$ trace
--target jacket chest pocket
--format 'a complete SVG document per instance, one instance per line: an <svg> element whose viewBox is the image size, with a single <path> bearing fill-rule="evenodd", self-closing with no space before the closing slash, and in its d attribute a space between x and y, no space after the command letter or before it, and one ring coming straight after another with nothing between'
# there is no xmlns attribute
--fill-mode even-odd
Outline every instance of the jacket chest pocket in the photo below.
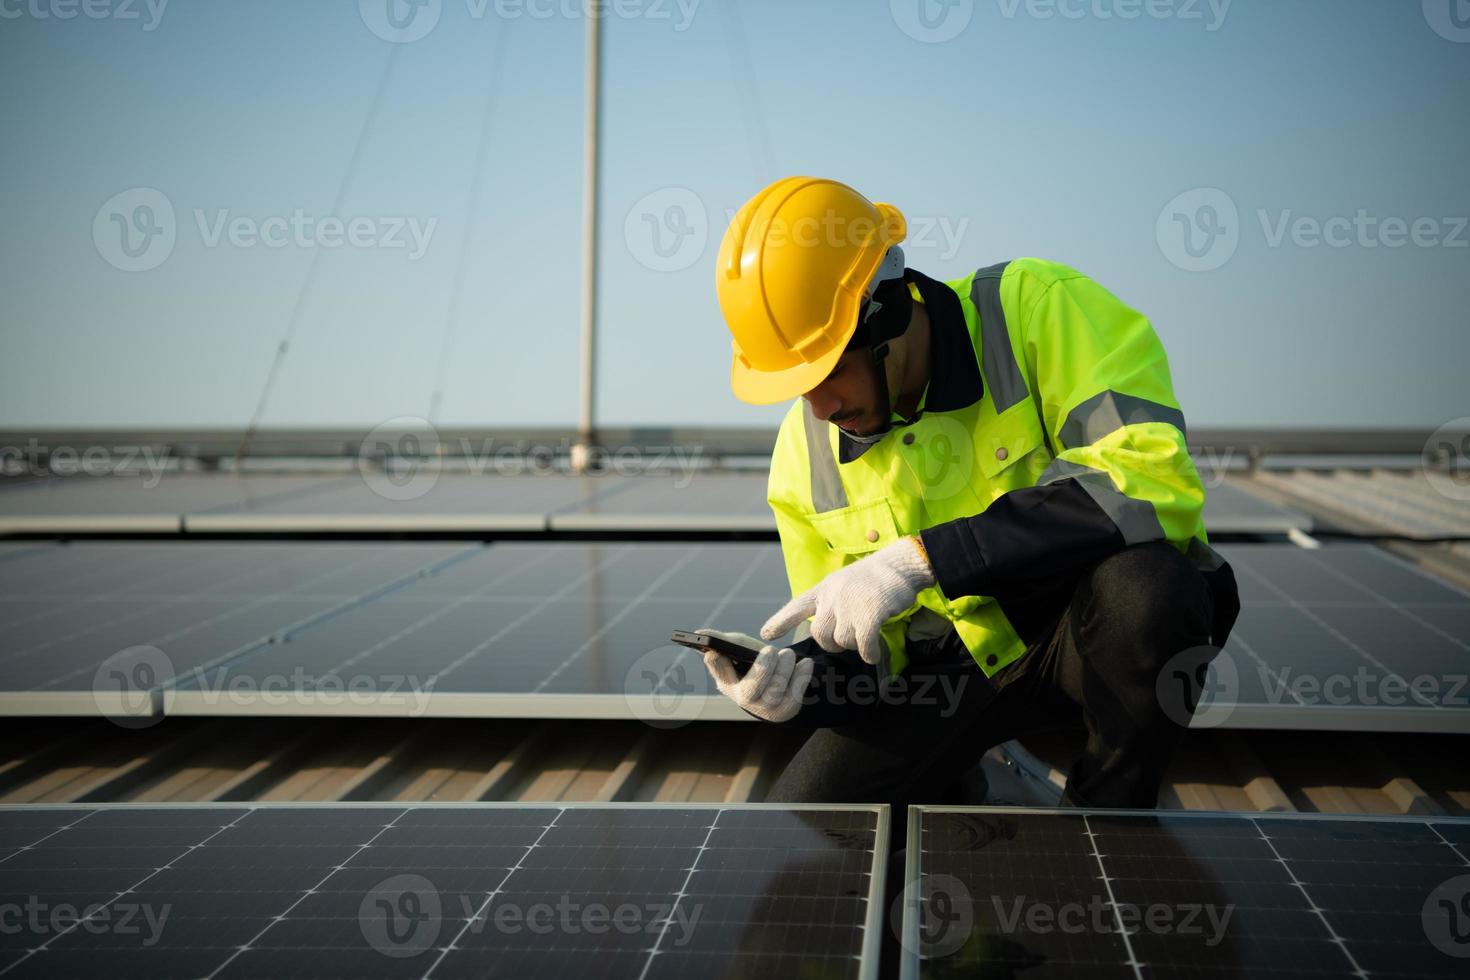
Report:
<svg viewBox="0 0 1470 980"><path fill-rule="evenodd" d="M978 467L999 492L1034 484L1053 457L1048 447L1042 423L1030 401L1024 401L981 427L976 435L975 452Z"/></svg>
<svg viewBox="0 0 1470 980"><path fill-rule="evenodd" d="M865 555L886 546L901 537L889 503L886 498L811 515L810 523L826 543L829 550L853 556Z"/></svg>

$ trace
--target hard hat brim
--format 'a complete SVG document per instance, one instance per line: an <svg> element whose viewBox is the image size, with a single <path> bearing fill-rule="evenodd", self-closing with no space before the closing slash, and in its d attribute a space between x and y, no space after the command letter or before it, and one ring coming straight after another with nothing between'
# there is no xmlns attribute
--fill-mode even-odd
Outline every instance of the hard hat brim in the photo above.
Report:
<svg viewBox="0 0 1470 980"><path fill-rule="evenodd" d="M845 344L839 344L814 362L804 362L787 369L776 371L758 371L749 367L737 356L732 357L731 386L736 397L749 404L762 405L790 401L815 388L828 376L844 352Z"/></svg>

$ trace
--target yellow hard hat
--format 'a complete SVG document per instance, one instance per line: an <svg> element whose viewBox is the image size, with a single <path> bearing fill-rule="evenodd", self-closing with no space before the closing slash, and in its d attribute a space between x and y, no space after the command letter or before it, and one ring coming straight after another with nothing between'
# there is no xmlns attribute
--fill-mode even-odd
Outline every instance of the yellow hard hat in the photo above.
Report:
<svg viewBox="0 0 1470 980"><path fill-rule="evenodd" d="M906 219L890 204L872 202L852 188L835 180L790 176L772 183L752 198L736 213L723 238L716 271L718 300L733 339L732 388L736 397L751 404L768 404L792 399L816 387L830 372L856 330L863 296L889 249L906 237Z"/></svg>

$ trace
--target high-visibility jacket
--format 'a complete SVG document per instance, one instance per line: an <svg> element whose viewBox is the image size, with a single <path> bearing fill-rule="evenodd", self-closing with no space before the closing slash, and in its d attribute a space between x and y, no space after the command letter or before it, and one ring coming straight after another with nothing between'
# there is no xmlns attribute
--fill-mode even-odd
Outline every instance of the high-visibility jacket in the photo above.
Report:
<svg viewBox="0 0 1470 980"><path fill-rule="evenodd" d="M914 606L888 622L882 630L894 671L904 668L909 639L954 630L987 677L1019 658L1059 610L1037 596L1066 596L1082 571L1125 546L1162 538L1192 558L1203 573L1228 568L1209 546L1202 520L1204 488L1186 446L1185 421L1173 391L1165 350L1148 320L1095 282L1063 264L1022 257L945 284L909 271L911 286L930 316L931 376L914 420L901 420L881 440L864 446L812 414L806 399L797 399L783 420L773 453L768 488L793 596L811 588L830 573L905 536L920 533L938 582L920 593ZM1219 643L1235 617L1227 610Z"/></svg>

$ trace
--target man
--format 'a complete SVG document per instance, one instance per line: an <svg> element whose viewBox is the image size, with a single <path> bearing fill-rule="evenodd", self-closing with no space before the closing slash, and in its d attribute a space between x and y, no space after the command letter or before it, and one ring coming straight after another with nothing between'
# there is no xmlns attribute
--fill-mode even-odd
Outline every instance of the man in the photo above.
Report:
<svg viewBox="0 0 1470 980"><path fill-rule="evenodd" d="M717 257L717 293L733 342L732 387L743 401L760 404L796 399L780 428L767 485L794 599L763 625L761 636L773 642L810 618L810 638L829 655L825 665L741 634L722 634L762 653L743 679L723 657L707 654L706 665L723 693L764 721L820 724L767 796L780 802L921 802L938 798L992 745L1027 731L1082 723L1087 747L1073 766L1064 798L1077 805L1152 807L1174 746L1188 721L1208 659L1225 641L1239 608L1232 572L1208 545L1201 519L1204 490L1190 456L1164 350L1146 318L1073 268L1038 259L1016 259L946 284L904 266L902 213L835 181L793 176L766 187L735 214ZM860 659L907 695L857 697L857 687L816 683L812 674ZM919 679L942 679L921 700Z"/></svg>

